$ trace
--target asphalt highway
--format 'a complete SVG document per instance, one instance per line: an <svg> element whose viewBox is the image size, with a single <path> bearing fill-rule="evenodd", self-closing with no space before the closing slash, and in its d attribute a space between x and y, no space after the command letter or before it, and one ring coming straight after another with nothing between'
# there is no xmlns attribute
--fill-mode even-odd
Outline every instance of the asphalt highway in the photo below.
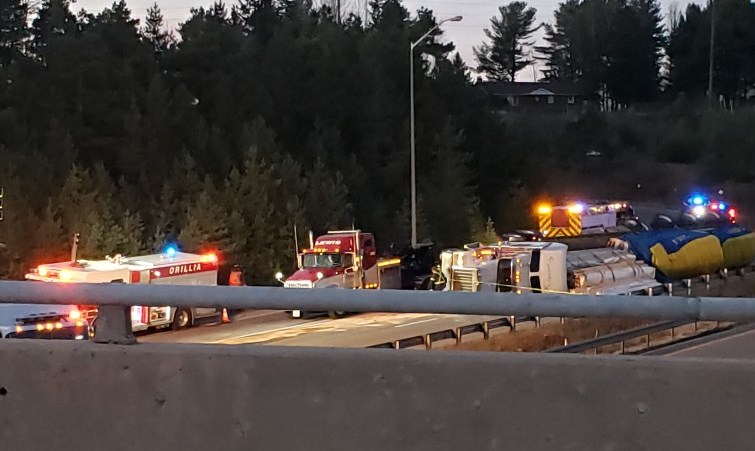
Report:
<svg viewBox="0 0 755 451"><path fill-rule="evenodd" d="M308 319L291 319L284 311L244 311L229 324L206 325L179 331L166 331L146 334L139 337L139 341L221 344L263 344L334 347L365 347L455 328L500 318L496 316L374 313L356 314L337 319L331 319L325 316ZM680 284L674 287L674 295L713 296L724 296L731 297L752 295L755 291L755 272L750 271L743 276L731 275L727 281L714 277L708 286L696 281L689 293Z"/></svg>
<svg viewBox="0 0 755 451"><path fill-rule="evenodd" d="M499 316L410 314L374 313L357 314L337 319L331 319L326 316L309 319L290 319L286 313L278 311L261 311L257 312L245 312L229 324L199 326L181 331L169 331L147 334L139 337L140 342L168 342L222 344L265 344L334 347L366 347L399 339L417 336L499 318Z"/></svg>

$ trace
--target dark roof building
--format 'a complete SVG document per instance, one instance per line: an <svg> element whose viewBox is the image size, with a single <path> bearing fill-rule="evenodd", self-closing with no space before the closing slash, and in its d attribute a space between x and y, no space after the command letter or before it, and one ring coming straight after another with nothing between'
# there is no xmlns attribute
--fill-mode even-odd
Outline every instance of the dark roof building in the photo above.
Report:
<svg viewBox="0 0 755 451"><path fill-rule="evenodd" d="M496 109L502 112L538 112L561 113L576 113L583 112L597 104L598 97L579 83L558 82L478 82L478 86L485 90L493 99Z"/></svg>

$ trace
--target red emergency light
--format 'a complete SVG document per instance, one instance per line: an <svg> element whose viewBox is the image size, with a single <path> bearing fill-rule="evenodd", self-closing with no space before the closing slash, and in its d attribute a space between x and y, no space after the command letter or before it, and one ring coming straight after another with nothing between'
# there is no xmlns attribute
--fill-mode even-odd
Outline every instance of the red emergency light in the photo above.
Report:
<svg viewBox="0 0 755 451"><path fill-rule="evenodd" d="M203 262L216 263L218 262L218 258L216 254L214 253L207 253L202 256L202 260Z"/></svg>

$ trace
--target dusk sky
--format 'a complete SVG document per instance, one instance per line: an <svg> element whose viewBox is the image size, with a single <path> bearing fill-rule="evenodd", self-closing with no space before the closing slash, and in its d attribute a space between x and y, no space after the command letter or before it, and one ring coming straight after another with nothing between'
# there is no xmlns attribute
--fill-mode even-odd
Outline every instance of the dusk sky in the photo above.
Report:
<svg viewBox="0 0 755 451"><path fill-rule="evenodd" d="M460 15L464 17L463 21L456 23L448 23L443 26L447 39L455 43L464 60L473 68L476 64L473 54L472 48L479 45L485 38L483 29L489 26L489 19L497 13L497 8L509 1L489 0L404 0L403 4L412 12L422 7L430 8L439 19ZM203 1L171 0L157 0L169 28L174 29L188 18L190 7L207 6L212 5L212 0ZM537 22L552 22L554 9L558 6L559 0L534 0L526 2L530 6L538 10ZM112 4L110 0L79 0L71 6L76 11L82 8L94 12ZM143 18L147 7L156 0L126 0L136 18ZM690 1L686 0L661 0L663 15L667 15L670 5L675 4L682 11ZM519 73L517 78L523 81L532 81L532 70L528 68ZM363 0L342 0L344 5L356 7L358 2L364 6ZM234 1L225 1L230 8Z"/></svg>

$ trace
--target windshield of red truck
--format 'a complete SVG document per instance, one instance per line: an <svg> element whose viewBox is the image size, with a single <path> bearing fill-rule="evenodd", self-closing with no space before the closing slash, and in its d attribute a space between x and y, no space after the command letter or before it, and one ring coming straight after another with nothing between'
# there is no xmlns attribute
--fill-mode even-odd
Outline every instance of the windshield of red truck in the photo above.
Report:
<svg viewBox="0 0 755 451"><path fill-rule="evenodd" d="M332 253L324 253L320 254L305 254L303 257L303 268L334 268L342 266L342 254Z"/></svg>

